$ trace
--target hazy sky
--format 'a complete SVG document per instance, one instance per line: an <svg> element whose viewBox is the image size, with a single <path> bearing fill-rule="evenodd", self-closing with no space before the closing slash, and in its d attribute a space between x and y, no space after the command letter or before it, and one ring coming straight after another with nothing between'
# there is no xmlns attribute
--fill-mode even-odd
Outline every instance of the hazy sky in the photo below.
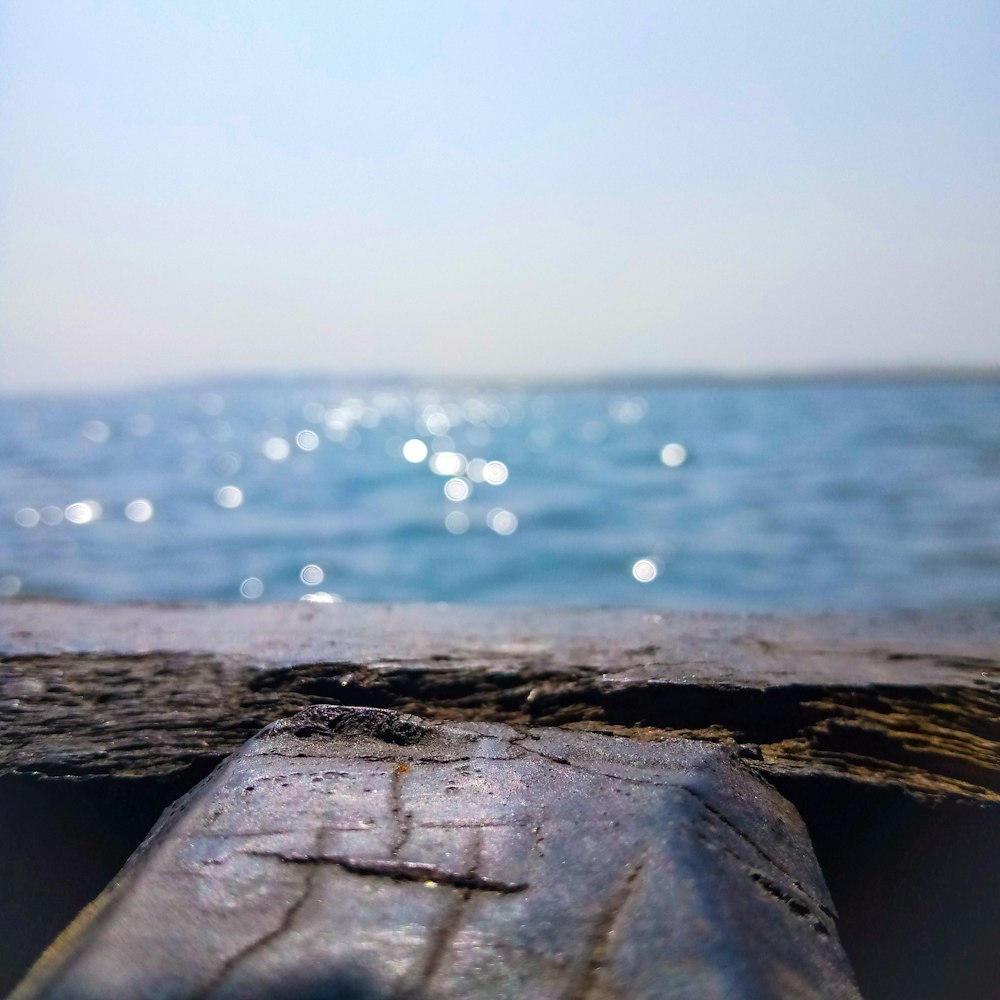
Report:
<svg viewBox="0 0 1000 1000"><path fill-rule="evenodd" d="M602 371L750 370L895 363L1000 364L1000 6L986 2L621 2L205 2L0 1L0 389L105 386L200 374L270 371L562 374Z"/></svg>

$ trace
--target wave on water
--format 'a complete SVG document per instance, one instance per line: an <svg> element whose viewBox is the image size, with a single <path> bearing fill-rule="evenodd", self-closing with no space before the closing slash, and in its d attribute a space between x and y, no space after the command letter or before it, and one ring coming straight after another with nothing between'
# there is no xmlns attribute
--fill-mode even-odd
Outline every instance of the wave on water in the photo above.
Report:
<svg viewBox="0 0 1000 1000"><path fill-rule="evenodd" d="M967 383L603 384L493 388L299 380L234 381L124 393L99 399L25 397L0 401L0 597L40 595L92 600L268 601L411 601L726 609L1000 608L1000 382Z"/></svg>

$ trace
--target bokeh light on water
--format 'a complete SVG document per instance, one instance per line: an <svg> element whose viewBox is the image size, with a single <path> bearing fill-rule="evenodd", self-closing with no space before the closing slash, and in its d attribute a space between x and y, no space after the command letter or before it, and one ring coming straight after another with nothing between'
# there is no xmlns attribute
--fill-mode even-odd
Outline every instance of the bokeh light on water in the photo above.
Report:
<svg viewBox="0 0 1000 1000"><path fill-rule="evenodd" d="M660 452L660 458L662 463L667 467L674 468L683 464L687 458L687 451L685 447L678 443L674 442L664 445Z"/></svg>
<svg viewBox="0 0 1000 1000"><path fill-rule="evenodd" d="M443 492L447 498L458 503L465 500L471 495L471 484L465 479L456 477L448 480L445 484Z"/></svg>
<svg viewBox="0 0 1000 1000"><path fill-rule="evenodd" d="M239 507L243 502L243 492L239 487L232 485L227 485L218 488L214 494L215 502L221 507L227 509L233 509Z"/></svg>
<svg viewBox="0 0 1000 1000"><path fill-rule="evenodd" d="M1000 388L998 384L603 386L500 388L261 380L131 393L101 399L0 399L0 598L46 595L94 600L349 601L434 601L762 609L1000 607Z"/></svg>
<svg viewBox="0 0 1000 1000"><path fill-rule="evenodd" d="M632 575L639 583L650 583L655 579L658 574L658 568L655 561L647 558L643 558L636 561L632 567Z"/></svg>
<svg viewBox="0 0 1000 1000"><path fill-rule="evenodd" d="M245 598L249 600L254 600L259 598L263 595L265 588L263 583L258 577L248 577L241 582L240 589L240 594Z"/></svg>
<svg viewBox="0 0 1000 1000"><path fill-rule="evenodd" d="M135 523L144 523L150 520L153 516L154 512L152 504L148 500L142 499L137 499L128 503L125 507L124 513L129 520Z"/></svg>

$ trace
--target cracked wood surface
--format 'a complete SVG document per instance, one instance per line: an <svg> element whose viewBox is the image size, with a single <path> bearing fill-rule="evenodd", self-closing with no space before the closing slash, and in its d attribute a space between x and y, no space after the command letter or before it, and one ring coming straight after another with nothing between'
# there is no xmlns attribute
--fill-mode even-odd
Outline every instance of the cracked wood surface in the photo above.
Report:
<svg viewBox="0 0 1000 1000"><path fill-rule="evenodd" d="M374 998L680 998L857 997L836 932L832 905L796 810L722 746L678 739L652 743L557 729L515 730L496 723L431 723L384 709L314 706L266 728L164 817L112 886L49 952L15 995L16 1000L203 1000L329 997Z"/></svg>
<svg viewBox="0 0 1000 1000"><path fill-rule="evenodd" d="M655 614L641 612L478 609L458 606L286 605L240 606L100 606L34 601L0 602L0 773L31 772L63 777L163 775L228 754L269 720L324 702L388 707L441 720L497 721L517 726L552 725L652 740L680 736L742 746L748 764L766 776L825 777L899 788L916 796L1000 803L1000 615L802 616Z"/></svg>

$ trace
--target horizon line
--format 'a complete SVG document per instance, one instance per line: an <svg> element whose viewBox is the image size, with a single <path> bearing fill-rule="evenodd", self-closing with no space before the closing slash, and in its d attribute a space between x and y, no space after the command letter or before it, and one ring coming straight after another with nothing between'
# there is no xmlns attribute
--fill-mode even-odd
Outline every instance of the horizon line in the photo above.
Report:
<svg viewBox="0 0 1000 1000"><path fill-rule="evenodd" d="M67 386L0 388L0 398L11 400L44 396L67 398L99 395L124 395L146 391L180 390L222 384L250 384L259 382L360 383L383 385L474 385L478 387L537 387L570 388L645 386L658 387L709 385L851 384L864 385L940 382L945 383L980 383L1000 381L1000 364L978 365L905 364L901 365L846 365L789 369L756 369L740 371L706 368L695 368L678 371L628 371L525 374L361 372L340 373L330 370L318 372L269 372L264 370L235 373L216 372L140 380L134 382L93 387Z"/></svg>

